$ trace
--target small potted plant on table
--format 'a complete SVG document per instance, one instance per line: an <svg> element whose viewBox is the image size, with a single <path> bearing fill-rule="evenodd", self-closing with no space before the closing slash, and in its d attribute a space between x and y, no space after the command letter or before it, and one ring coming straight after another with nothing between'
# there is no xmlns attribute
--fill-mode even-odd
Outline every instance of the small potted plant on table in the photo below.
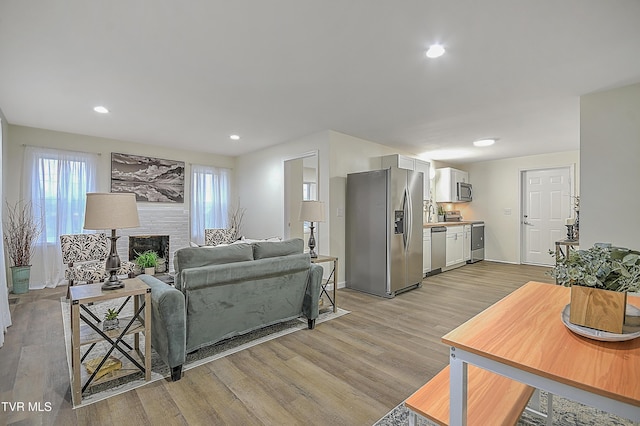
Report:
<svg viewBox="0 0 640 426"><path fill-rule="evenodd" d="M551 274L559 284L571 287L570 322L576 324L596 329L620 334L625 320L626 300L627 292L635 292L640 291L640 252L628 249L605 247L597 245L587 250L569 251L566 257L559 259Z"/></svg>
<svg viewBox="0 0 640 426"><path fill-rule="evenodd" d="M118 318L119 312L114 309L108 309L105 316L103 323L103 331L113 330L119 328L119 322Z"/></svg>
<svg viewBox="0 0 640 426"><path fill-rule="evenodd" d="M147 250L141 254L135 253L139 256L135 259L135 263L142 269L143 269L145 274L150 275L155 275L155 269L157 265L158 261L158 256L156 252L151 250Z"/></svg>

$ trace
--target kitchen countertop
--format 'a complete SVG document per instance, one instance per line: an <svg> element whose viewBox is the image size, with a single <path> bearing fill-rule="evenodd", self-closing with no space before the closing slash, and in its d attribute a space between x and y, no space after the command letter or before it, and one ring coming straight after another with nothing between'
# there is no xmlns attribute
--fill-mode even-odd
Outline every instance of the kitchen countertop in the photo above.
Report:
<svg viewBox="0 0 640 426"><path fill-rule="evenodd" d="M437 226L456 226L469 225L478 221L459 221L457 222L441 222L425 223L423 224L423 228L429 228Z"/></svg>

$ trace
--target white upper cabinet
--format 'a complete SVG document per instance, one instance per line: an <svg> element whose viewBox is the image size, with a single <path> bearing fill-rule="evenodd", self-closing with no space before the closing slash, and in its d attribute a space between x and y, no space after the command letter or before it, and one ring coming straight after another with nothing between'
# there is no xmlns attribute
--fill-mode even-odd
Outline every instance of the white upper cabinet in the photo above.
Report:
<svg viewBox="0 0 640 426"><path fill-rule="evenodd" d="M429 162L414 158L397 154L384 156L382 158L382 168L384 169L394 167L422 172L424 176L423 195L423 200L430 200L430 168L431 166Z"/></svg>
<svg viewBox="0 0 640 426"><path fill-rule="evenodd" d="M441 168L436 170L436 202L456 202L457 183L469 183L469 177L467 172L451 168Z"/></svg>

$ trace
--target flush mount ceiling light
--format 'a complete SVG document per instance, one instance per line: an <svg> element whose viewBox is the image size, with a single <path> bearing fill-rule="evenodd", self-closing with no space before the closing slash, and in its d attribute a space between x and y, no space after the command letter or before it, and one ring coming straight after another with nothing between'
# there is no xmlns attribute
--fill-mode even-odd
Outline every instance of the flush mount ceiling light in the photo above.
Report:
<svg viewBox="0 0 640 426"><path fill-rule="evenodd" d="M473 142L473 145L477 147L485 147L490 146L494 144L496 140L494 139L481 139L483 140L478 140Z"/></svg>
<svg viewBox="0 0 640 426"><path fill-rule="evenodd" d="M96 106L95 108L94 106L94 111L98 113L104 114L109 113L109 111L106 107L102 106Z"/></svg>
<svg viewBox="0 0 640 426"><path fill-rule="evenodd" d="M240 138L240 136L235 134L231 135L230 134L230 139L233 140L239 140Z"/></svg>
<svg viewBox="0 0 640 426"><path fill-rule="evenodd" d="M436 58L441 56L445 53L445 49L442 45L438 44L434 44L429 47L429 48L426 53L426 56L430 58Z"/></svg>

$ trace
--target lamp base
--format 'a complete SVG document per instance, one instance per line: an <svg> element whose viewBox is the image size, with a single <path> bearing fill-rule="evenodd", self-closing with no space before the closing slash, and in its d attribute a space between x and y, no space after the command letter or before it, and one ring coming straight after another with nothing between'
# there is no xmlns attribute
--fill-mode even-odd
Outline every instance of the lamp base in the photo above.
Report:
<svg viewBox="0 0 640 426"><path fill-rule="evenodd" d="M116 230L112 228L110 253L106 260L105 266L105 270L109 271L109 278L104 282L102 286L102 290L113 290L125 287L124 283L118 279L117 272L120 268L121 264L116 248L117 239L119 238L116 234Z"/></svg>
<svg viewBox="0 0 640 426"><path fill-rule="evenodd" d="M318 256L315 250L316 243L314 235L314 229L313 222L310 222L310 235L308 243L310 257L313 258L317 258Z"/></svg>
<svg viewBox="0 0 640 426"><path fill-rule="evenodd" d="M110 277L104 282L102 286L102 290L113 290L126 287L123 281L119 280L116 274L116 270L112 270L111 272L110 270Z"/></svg>
<svg viewBox="0 0 640 426"><path fill-rule="evenodd" d="M115 282L117 283L112 283L109 281L105 281L100 289L105 290L113 290L122 288L126 287L122 281Z"/></svg>

